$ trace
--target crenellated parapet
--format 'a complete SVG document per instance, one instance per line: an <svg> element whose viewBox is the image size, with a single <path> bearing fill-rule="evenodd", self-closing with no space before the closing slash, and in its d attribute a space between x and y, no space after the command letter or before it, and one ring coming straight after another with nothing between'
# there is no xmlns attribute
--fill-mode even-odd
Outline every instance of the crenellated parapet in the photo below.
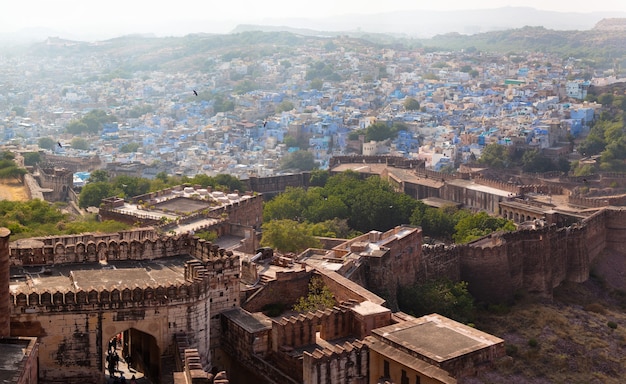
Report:
<svg viewBox="0 0 626 384"><path fill-rule="evenodd" d="M522 194L529 193L535 193L547 195L559 195L563 194L563 189L560 185L544 184L531 184L529 185L523 185L519 186L520 191Z"/></svg>
<svg viewBox="0 0 626 384"><path fill-rule="evenodd" d="M370 164L386 164L390 166L401 168L424 168L424 160L410 159L400 156L382 156L352 155L350 156L334 156L330 159L329 168L332 168L338 165L343 164L363 163Z"/></svg>
<svg viewBox="0 0 626 384"><path fill-rule="evenodd" d="M358 380L362 380L367 377L369 370L369 346L358 339L352 342L348 342L321 349L317 349L312 352L305 351L303 354L303 382L310 383L322 382L324 378L331 376L338 378L335 382L342 382L340 378L350 378Z"/></svg>
<svg viewBox="0 0 626 384"><path fill-rule="evenodd" d="M527 292L541 296L551 297L553 289L565 281L582 282L588 278L592 264L607 247L618 249L623 248L623 237L626 233L626 213L618 209L608 209L597 213L577 224L570 227L560 228L555 225L503 233L495 233L463 246L459 248L461 279L468 282L470 291L480 300L489 301L510 301L517 292Z"/></svg>
<svg viewBox="0 0 626 384"><path fill-rule="evenodd" d="M197 301L201 296L207 294L211 288L199 280L189 283L139 287L121 286L115 289L97 288L86 290L77 290L32 292L28 293L22 292L11 294L11 303L13 304L15 313L32 313L66 311L80 311L91 310L95 311L111 309L139 309L152 308L167 304L173 304Z"/></svg>
<svg viewBox="0 0 626 384"><path fill-rule="evenodd" d="M185 254L189 254L201 260L206 261L217 258L232 257L232 252L230 253L218 246L187 233L172 236L160 234L153 229L138 229L106 234L87 234L51 237L34 238L18 240L10 244L9 257L11 266L49 266L62 264L75 263L138 260L151 260L170 257Z"/></svg>
<svg viewBox="0 0 626 384"><path fill-rule="evenodd" d="M299 348L303 346L316 344L316 332L320 331L320 338L327 340L332 340L353 335L353 318L352 313L348 308L342 307L335 307L320 311L302 313L294 316L284 317L278 320L273 320L272 325L272 335L274 352L278 352L282 346L287 346L290 348Z"/></svg>
<svg viewBox="0 0 626 384"><path fill-rule="evenodd" d="M502 181L498 180L491 179L481 175L475 175L474 181L478 184L488 186L502 190L510 192L514 194L521 194L521 187L515 184Z"/></svg>
<svg viewBox="0 0 626 384"><path fill-rule="evenodd" d="M460 260L464 246L460 245L452 245L450 246L441 244L437 245L432 245L424 244L421 249L421 255L420 266L418 270L418 280L422 281L444 277L457 282L460 278Z"/></svg>

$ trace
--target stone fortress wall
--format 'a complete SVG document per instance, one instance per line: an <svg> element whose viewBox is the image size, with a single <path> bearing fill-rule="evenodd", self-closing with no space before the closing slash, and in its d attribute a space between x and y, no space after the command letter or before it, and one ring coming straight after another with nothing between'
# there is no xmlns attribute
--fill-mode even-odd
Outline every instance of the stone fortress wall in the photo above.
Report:
<svg viewBox="0 0 626 384"><path fill-rule="evenodd" d="M64 264L115 261L141 262L187 254L193 257L184 265L184 283L158 282L146 282L145 286L128 286L122 284L112 289L97 286L86 289L60 289L49 291L10 292L12 336L32 336L40 338L40 377L43 382L86 382L91 383L102 382L104 375L104 363L108 340L120 332L130 330L143 334L141 341L153 347L143 349L144 364L159 367L161 355L171 349L176 335L186 334L196 348L204 366L210 367L212 349L219 343L219 312L239 305L239 257L211 243L189 235L161 236L154 231L144 229L119 232L115 234L48 237L13 243L9 253L10 264L14 267L27 266L41 266L43 270ZM154 349L159 350L157 354L148 352ZM153 377L160 372L152 372Z"/></svg>

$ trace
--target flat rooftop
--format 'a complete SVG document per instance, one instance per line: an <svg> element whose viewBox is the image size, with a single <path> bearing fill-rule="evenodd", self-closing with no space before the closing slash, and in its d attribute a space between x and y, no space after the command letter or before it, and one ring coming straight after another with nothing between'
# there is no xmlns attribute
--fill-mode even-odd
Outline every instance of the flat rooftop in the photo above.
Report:
<svg viewBox="0 0 626 384"><path fill-rule="evenodd" d="M36 341L35 338L0 338L0 382L5 383L14 383L22 372L20 370L24 368L22 361L27 358L31 352Z"/></svg>
<svg viewBox="0 0 626 384"><path fill-rule="evenodd" d="M442 362L504 342L502 339L436 314L431 314L414 320L392 325L372 331L379 337L387 340L399 348L421 355L438 362Z"/></svg>
<svg viewBox="0 0 626 384"><path fill-rule="evenodd" d="M160 285L180 284L184 282L184 268L187 261L196 259L189 255L171 257L151 260L131 261L110 261L106 264L96 263L82 263L62 264L53 266L19 267L11 267L10 272L10 279L9 288L12 293L24 293L48 291L52 293L58 291L63 292L96 289L113 289L143 287L148 284L153 286Z"/></svg>
<svg viewBox="0 0 626 384"><path fill-rule="evenodd" d="M510 191L503 190L489 186L478 184L471 180L457 179L447 181L447 183L452 185L489 194L508 198L512 196Z"/></svg>
<svg viewBox="0 0 626 384"><path fill-rule="evenodd" d="M255 333L261 331L272 329L272 320L261 312L255 313L251 313L239 308L235 308L224 312L221 314L250 333Z"/></svg>

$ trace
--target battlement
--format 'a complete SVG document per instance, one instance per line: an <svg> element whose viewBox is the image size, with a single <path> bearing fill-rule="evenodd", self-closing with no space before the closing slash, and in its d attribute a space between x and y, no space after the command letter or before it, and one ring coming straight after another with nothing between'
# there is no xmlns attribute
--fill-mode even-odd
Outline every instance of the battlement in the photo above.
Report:
<svg viewBox="0 0 626 384"><path fill-rule="evenodd" d="M326 362L343 358L345 356L351 354L354 350L358 350L363 349L368 347L360 340L355 340L351 342L347 341L342 344L338 344L330 346L326 346L323 348L317 348L311 353L304 351L304 355L307 356L308 355L318 363Z"/></svg>
<svg viewBox="0 0 626 384"><path fill-rule="evenodd" d="M128 260L151 260L185 254L189 254L205 262L215 258L231 257L233 253L228 253L218 246L187 233L172 236L160 234L152 228L147 228L105 234L85 234L62 236L55 236L25 239L12 242L9 247L10 266L48 266L73 263L119 261Z"/></svg>
<svg viewBox="0 0 626 384"><path fill-rule="evenodd" d="M424 160L410 159L399 156L377 156L355 155L353 156L335 156L331 158L329 165L331 169L336 166L341 164L364 163L368 164L383 163L400 168L424 168Z"/></svg>
<svg viewBox="0 0 626 384"><path fill-rule="evenodd" d="M315 383L320 382L326 377L331 376L330 367L336 367L331 373L338 378L353 378L360 382L368 376L369 372L369 346L365 343L359 340L354 341L316 349L312 352L304 351L302 360L303 382L310 383Z"/></svg>
<svg viewBox="0 0 626 384"><path fill-rule="evenodd" d="M316 344L316 332L321 326L320 335L321 339L331 340L349 336L353 334L352 319L352 314L348 309L340 307L333 307L325 310L298 314L298 315L287 317L272 321L272 333L273 341L272 346L276 352L283 346L289 346L289 348L299 348L304 346Z"/></svg>

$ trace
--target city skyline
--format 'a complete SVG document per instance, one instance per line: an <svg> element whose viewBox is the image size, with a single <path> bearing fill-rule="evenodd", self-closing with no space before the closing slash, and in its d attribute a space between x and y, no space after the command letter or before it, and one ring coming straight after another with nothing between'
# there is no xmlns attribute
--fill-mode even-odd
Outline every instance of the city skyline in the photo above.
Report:
<svg viewBox="0 0 626 384"><path fill-rule="evenodd" d="M263 2L252 2L248 0L238 0L216 3L200 3L189 0L178 0L174 7L171 2L137 0L130 2L115 0L97 5L92 2L65 0L53 2L41 0L28 0L11 4L0 17L0 34L47 31L63 37L74 38L82 36L86 39L98 39L138 33L159 36L180 36L192 33L228 33L239 24L282 25L289 19L291 27L297 26L298 18L306 28L305 20L328 19L358 15L369 15L401 11L446 11L523 7L546 11L577 13L604 12L626 12L626 2L619 0L601 0L594 2L571 1L507 0L481 0L469 2L460 0L428 1L392 0L385 2L360 2L355 0L304 2L280 0L267 0Z"/></svg>

